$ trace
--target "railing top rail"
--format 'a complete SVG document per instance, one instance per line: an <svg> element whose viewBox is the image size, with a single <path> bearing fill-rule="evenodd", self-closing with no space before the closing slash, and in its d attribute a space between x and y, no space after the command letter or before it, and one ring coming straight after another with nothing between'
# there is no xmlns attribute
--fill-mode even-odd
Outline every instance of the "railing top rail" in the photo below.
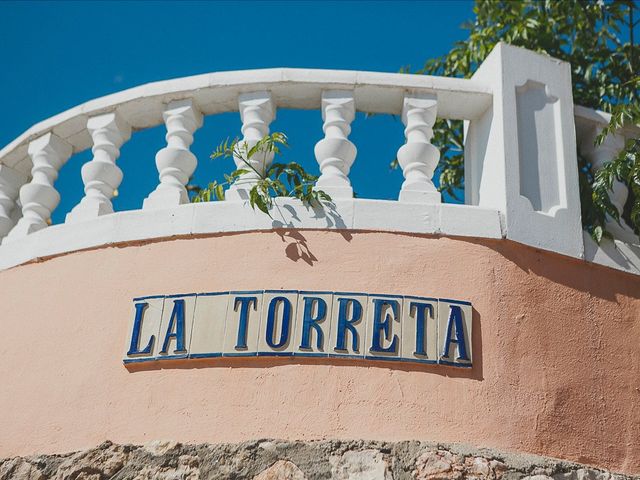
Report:
<svg viewBox="0 0 640 480"><path fill-rule="evenodd" d="M401 114L404 93L436 93L439 99L438 114L441 118L462 119L473 119L482 113L491 103L492 91L490 86L477 80L406 74L335 70L280 68L262 69L211 73L145 84L86 102L36 124L0 150L0 163L21 170L19 164L24 161L30 163L27 154L27 142L50 131L71 144L75 153L91 147L91 139L86 129L87 118L94 115L116 111L136 130L153 127L162 123L162 113L167 102L191 98L204 115L208 115L238 110L237 96L242 93L269 89L278 108L305 109L320 109L322 90L335 89L353 90L357 110L373 113Z"/></svg>
<svg viewBox="0 0 640 480"><path fill-rule="evenodd" d="M576 119L576 123L578 128L586 124L593 124L600 128L602 128L608 124L611 118L611 114L598 110L586 107L575 105L574 108L574 114ZM640 125L626 125L617 132L628 138L640 136Z"/></svg>

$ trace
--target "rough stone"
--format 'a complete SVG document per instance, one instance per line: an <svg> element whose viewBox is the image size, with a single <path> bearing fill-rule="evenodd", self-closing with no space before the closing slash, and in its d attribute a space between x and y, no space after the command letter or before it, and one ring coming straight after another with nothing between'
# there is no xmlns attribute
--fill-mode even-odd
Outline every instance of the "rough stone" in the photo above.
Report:
<svg viewBox="0 0 640 480"><path fill-rule="evenodd" d="M415 476L416 480L427 480L425 479L435 480L441 478L452 478L454 474L451 462L447 457L441 454L442 451L426 451L417 458Z"/></svg>
<svg viewBox="0 0 640 480"><path fill-rule="evenodd" d="M372 449L359 451L347 451L341 457L333 456L329 459L332 466L332 479L339 480L392 480L388 462L380 451Z"/></svg>
<svg viewBox="0 0 640 480"><path fill-rule="evenodd" d="M261 473L254 477L254 480L306 480L304 473L294 464L292 462L285 460L278 460L276 463L264 470Z"/></svg>
<svg viewBox="0 0 640 480"><path fill-rule="evenodd" d="M210 479L285 480L508 480L640 480L640 476L624 475L561 460L525 454L507 453L455 444L436 444L424 442L332 441L289 442L278 440L263 439L236 444L214 444L188 445L170 441L153 442L144 446L120 445L107 442L89 450L59 455L39 455L0 459L0 480L206 480Z"/></svg>

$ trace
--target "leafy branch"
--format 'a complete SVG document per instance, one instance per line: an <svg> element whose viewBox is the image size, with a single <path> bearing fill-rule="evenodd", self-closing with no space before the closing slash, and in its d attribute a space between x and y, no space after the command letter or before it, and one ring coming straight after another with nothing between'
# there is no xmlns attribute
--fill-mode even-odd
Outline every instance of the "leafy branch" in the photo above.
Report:
<svg viewBox="0 0 640 480"><path fill-rule="evenodd" d="M296 198L307 204L315 206L321 205L322 201L330 202L331 198L326 192L314 188L318 177L307 172L302 166L295 162L283 163L273 163L264 171L259 167L263 159L273 154L279 155L283 147L289 147L287 136L281 132L275 132L265 136L252 146L245 141L241 141L237 138L231 140L227 139L220 143L209 157L214 160L220 158L233 158L240 161L243 166L230 173L224 175L225 182L212 181L207 187L198 190L191 202L195 203L221 200L225 199L225 187L229 187L241 180L252 179L252 185L249 191L249 203L253 209L257 209L270 216L270 211L277 197Z"/></svg>

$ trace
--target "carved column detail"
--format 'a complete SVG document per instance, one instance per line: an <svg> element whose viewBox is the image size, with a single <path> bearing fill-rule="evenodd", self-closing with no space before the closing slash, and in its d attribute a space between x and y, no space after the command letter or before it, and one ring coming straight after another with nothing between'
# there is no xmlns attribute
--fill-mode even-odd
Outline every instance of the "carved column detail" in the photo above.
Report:
<svg viewBox="0 0 640 480"><path fill-rule="evenodd" d="M327 193L333 198L353 198L353 190L348 175L357 154L357 148L348 138L351 131L350 123L355 119L355 103L352 91L325 91L322 95L322 106L323 130L325 137L316 144L314 151L321 173L316 186Z"/></svg>
<svg viewBox="0 0 640 480"><path fill-rule="evenodd" d="M435 95L422 95L418 96L405 96L403 105L402 118L405 128L406 143L400 148L397 154L398 161L402 169L405 180L402 185L399 197L400 201L415 203L441 203L441 196L435 187L432 181L433 174L439 160L440 154L437 148L430 143L433 133L432 129L436 120L437 110L437 99Z"/></svg>
<svg viewBox="0 0 640 480"><path fill-rule="evenodd" d="M0 165L0 239L6 236L16 223L20 208L17 201L20 188L27 181L27 177L21 173L5 165Z"/></svg>
<svg viewBox="0 0 640 480"><path fill-rule="evenodd" d="M58 171L72 154L72 147L67 143L52 133L48 133L34 140L29 144L28 152L32 160L33 166L31 171L32 179L29 183L22 186L19 194L22 207L22 217L4 240L3 243L9 243L24 237L29 234L46 227L52 213L59 203L60 195L54 187L54 183L58 176Z"/></svg>
<svg viewBox="0 0 640 480"><path fill-rule="evenodd" d="M66 217L67 222L75 222L95 218L101 215L113 213L111 199L121 182L123 175L121 170L115 163L120 154L120 146L131 137L131 127L116 113L110 113L90 118L87 123L87 128L93 139L93 145L92 149L93 157L91 161L84 164L81 170L85 195L80 202Z"/></svg>
<svg viewBox="0 0 640 480"><path fill-rule="evenodd" d="M607 163L614 159L625 148L625 139L622 135L616 134L611 134L607 136L602 144L598 146L594 146L594 141L597 134L605 125L598 125L584 137L581 143L581 150L584 156L592 165L594 172L600 169ZM638 237L622 218L620 218L620 224L612 218L607 218L606 227L612 234L617 239L634 244L638 242ZM628 187L622 182L615 178L610 194L611 202L618 211L621 217L629 192Z"/></svg>
<svg viewBox="0 0 640 480"><path fill-rule="evenodd" d="M202 124L202 115L190 99L170 102L162 115L167 129L166 140L168 145L156 154L156 164L159 174L160 183L154 191L144 200L143 209L166 208L181 205L189 202L187 191L185 187L197 166L197 157L188 149L193 142L193 134Z"/></svg>
<svg viewBox="0 0 640 480"><path fill-rule="evenodd" d="M275 117L275 109L270 92L262 91L239 95L239 108L242 124L241 131L243 135L240 145L246 143L247 150L251 148L266 135L269 134L269 125ZM228 189L225 195L226 200L247 200L249 191L259 178L255 172L251 171L245 174ZM256 153L249 161L254 169L263 174L271 164L274 154L270 153ZM237 169L248 169L247 165L239 158L234 158Z"/></svg>

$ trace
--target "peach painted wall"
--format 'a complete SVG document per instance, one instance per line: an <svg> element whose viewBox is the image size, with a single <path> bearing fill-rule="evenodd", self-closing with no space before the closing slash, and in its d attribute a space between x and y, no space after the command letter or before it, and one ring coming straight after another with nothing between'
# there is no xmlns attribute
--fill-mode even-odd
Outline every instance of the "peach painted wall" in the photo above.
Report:
<svg viewBox="0 0 640 480"><path fill-rule="evenodd" d="M631 473L640 473L640 278L505 241L461 239L372 232L345 234L331 231L229 234L106 248L66 255L0 272L0 379L0 457L69 451L94 446L103 441L142 443L161 438L189 442L231 442L268 437L291 439L352 438L393 440L410 439L455 442L554 456ZM131 297L152 294L267 288L378 292L468 299L474 304L474 369L467 370L438 366L385 364L359 361L272 359L218 359L196 363L166 363L162 369L126 369L121 362L130 331Z"/></svg>

